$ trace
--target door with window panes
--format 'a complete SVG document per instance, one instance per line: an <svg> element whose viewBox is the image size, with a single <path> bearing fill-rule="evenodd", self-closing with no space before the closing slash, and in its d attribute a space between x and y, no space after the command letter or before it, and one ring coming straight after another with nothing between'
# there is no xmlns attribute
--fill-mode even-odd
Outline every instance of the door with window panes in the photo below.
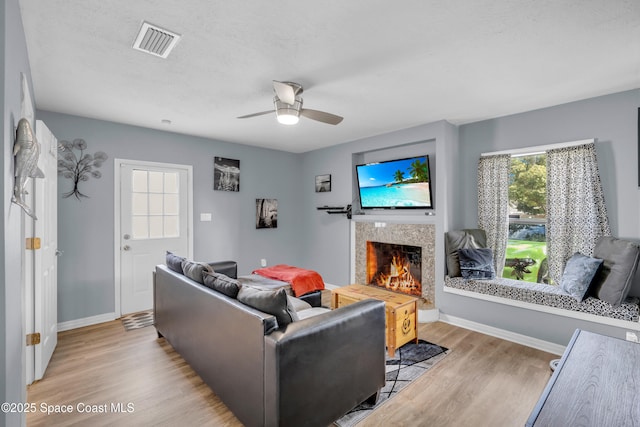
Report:
<svg viewBox="0 0 640 427"><path fill-rule="evenodd" d="M120 195L120 264L121 314L133 313L153 308L152 273L156 265L164 263L167 250L187 257L189 245L187 228L188 222L188 193L187 189L188 169L177 166L169 167L122 163L120 173L121 190Z"/></svg>

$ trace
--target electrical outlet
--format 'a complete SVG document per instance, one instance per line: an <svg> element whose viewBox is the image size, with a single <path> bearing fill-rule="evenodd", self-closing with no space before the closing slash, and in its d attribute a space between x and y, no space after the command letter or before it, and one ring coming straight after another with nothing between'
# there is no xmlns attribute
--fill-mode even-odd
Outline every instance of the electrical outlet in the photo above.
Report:
<svg viewBox="0 0 640 427"><path fill-rule="evenodd" d="M631 342L635 342L638 343L639 341L637 334L635 332L627 331L626 334L626 340Z"/></svg>
<svg viewBox="0 0 640 427"><path fill-rule="evenodd" d="M267 265L267 260L265 259L261 259L260 263L262 267L266 267Z"/></svg>

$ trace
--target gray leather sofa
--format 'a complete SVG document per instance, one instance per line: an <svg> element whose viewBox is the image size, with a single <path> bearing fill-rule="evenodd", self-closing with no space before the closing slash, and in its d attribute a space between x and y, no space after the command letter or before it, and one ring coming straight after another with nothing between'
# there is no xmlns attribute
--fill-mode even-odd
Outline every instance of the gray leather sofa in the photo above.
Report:
<svg viewBox="0 0 640 427"><path fill-rule="evenodd" d="M155 324L159 337L164 337L189 364L245 426L327 426L364 400L375 399L385 383L385 310L383 301L365 300L346 307L305 318L276 329L277 322L275 317L244 304L238 300L203 285L163 265L157 265L154 276L154 294Z"/></svg>

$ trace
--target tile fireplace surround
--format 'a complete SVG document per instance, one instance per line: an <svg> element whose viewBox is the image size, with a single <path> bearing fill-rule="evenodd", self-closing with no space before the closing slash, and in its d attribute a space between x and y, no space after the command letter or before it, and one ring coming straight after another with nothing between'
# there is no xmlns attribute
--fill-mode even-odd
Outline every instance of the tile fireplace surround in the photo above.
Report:
<svg viewBox="0 0 640 427"><path fill-rule="evenodd" d="M422 297L418 302L418 310L430 310L435 308L435 224L411 224L384 222L383 223L366 221L352 223L355 227L355 237L352 241L352 250L355 255L355 275L356 283L366 284L367 241L371 241L403 245L418 246L422 248L422 260L421 264L422 274Z"/></svg>

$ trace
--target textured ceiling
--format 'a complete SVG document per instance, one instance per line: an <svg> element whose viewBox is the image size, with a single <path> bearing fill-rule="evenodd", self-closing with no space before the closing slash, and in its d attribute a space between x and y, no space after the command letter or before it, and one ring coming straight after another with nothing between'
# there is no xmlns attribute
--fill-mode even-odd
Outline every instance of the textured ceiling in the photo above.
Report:
<svg viewBox="0 0 640 427"><path fill-rule="evenodd" d="M20 0L37 108L46 110L293 152L303 152L443 119L459 124L525 111L640 87L640 0L475 0L459 1L410 0L399 2L372 0L282 1L144 0ZM272 109L272 79L302 83L305 107L334 113L346 118L337 127L302 118L297 126L280 125L272 114L241 120L236 116ZM131 48L143 20L183 35L167 60ZM172 120L170 126L160 122L164 119Z"/></svg>

